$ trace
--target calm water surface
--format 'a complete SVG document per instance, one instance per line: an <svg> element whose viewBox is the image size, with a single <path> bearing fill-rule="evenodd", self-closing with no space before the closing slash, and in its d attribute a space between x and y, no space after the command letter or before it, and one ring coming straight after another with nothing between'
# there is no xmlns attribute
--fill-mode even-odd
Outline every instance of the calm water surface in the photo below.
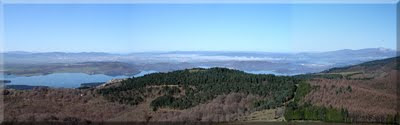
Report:
<svg viewBox="0 0 400 125"><path fill-rule="evenodd" d="M89 75L84 73L54 73L52 74L36 76L20 76L8 75L4 75L4 79L7 80L11 80L11 83L7 83L5 84L14 85L18 85L47 86L57 88L75 88L79 87L81 83L101 82L105 82L111 80L111 79L124 78L128 78L132 76L109 76L102 74ZM138 74L133 76L136 77L143 76L143 75L156 72L157 71L143 71Z"/></svg>

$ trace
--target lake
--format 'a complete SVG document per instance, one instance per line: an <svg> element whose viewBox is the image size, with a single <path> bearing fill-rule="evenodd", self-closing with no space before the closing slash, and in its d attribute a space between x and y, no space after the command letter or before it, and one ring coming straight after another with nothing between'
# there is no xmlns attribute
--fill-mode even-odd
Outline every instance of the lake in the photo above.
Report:
<svg viewBox="0 0 400 125"><path fill-rule="evenodd" d="M128 78L133 76L110 76L102 74L89 75L84 73L53 73L53 74L34 76L20 76L8 75L4 75L4 79L9 81L10 79L11 83L5 83L8 85L21 85L42 86L47 86L55 88L75 88L80 87L81 83L103 82L106 82L112 79ZM280 74L273 71L246 71L244 72L255 74L266 74L285 75L289 75L287 74ZM134 77L139 77L144 75L154 73L158 71L150 70L148 71L142 71L138 74L134 75Z"/></svg>
<svg viewBox="0 0 400 125"><path fill-rule="evenodd" d="M81 83L103 82L109 81L109 80L113 79L128 78L132 76L110 76L102 74L89 75L84 73L53 73L53 74L34 76L20 76L8 75L4 75L4 79L7 80L11 80L11 83L5 83L8 85L22 85L43 86L47 86L55 88L75 88L79 87ZM138 77L151 73L158 72L156 71L143 71L138 74L134 75L134 77Z"/></svg>

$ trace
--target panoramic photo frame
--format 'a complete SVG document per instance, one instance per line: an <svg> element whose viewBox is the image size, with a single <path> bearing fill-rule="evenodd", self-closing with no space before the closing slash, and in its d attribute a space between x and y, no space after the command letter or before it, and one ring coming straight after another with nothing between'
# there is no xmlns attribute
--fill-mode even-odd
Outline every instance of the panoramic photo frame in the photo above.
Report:
<svg viewBox="0 0 400 125"><path fill-rule="evenodd" d="M102 1L104 0L77 0L73 1L63 0L35 0L31 1L27 0L2 0L0 3L0 17L2 17L0 20L0 27L2 27L0 31L1 35L0 34L1 42L0 52L5 52L5 48L7 48L7 42L4 38L6 31L4 27L6 27L4 21L4 6L10 4L396 4L397 12L396 11L397 16L396 21L397 21L396 30L397 28L396 45L397 51L399 48L398 44L399 40L399 14L399 0L367 0L363 1L353 0L329 0L325 1L321 0L294 0L296 1L290 0L252 0L248 1L240 0L223 0L219 1L213 0L194 0L190 1L178 0L167 0L169 1L161 0L118 0L114 1L108 0ZM0 111L1 115L0 117L1 121L4 121L4 106L4 99L3 94L0 95L1 103L1 107L2 107ZM400 100L400 93L399 84L397 84L397 102ZM4 56L3 53L0 57L1 64L4 64ZM399 112L400 107L397 103L397 108L396 111ZM4 69L5 65L0 65L0 69ZM2 83L2 91L4 91L4 87ZM3 74L0 78L4 79Z"/></svg>

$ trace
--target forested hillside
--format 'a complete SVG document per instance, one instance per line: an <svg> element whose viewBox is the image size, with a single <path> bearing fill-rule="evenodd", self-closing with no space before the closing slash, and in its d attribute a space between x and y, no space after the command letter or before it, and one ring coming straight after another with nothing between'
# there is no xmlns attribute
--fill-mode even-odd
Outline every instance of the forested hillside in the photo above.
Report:
<svg viewBox="0 0 400 125"><path fill-rule="evenodd" d="M98 92L104 96L109 100L114 102L118 102L126 104L136 105L142 102L145 98L154 94L154 90L161 87L161 90L158 91L159 95L156 99L151 102L151 106L156 110L161 107L164 107L176 109L186 109L206 102L215 98L219 95L233 93L240 93L256 95L261 97L261 99L254 102L254 107L257 109L263 109L274 108L278 106L282 106L282 104L292 98L296 89L295 85L299 80L286 76L260 75L249 74L241 71L223 68L214 68L208 69L197 68L191 69L177 71L166 73L156 73L137 78L133 78L123 81L121 85L100 89Z"/></svg>

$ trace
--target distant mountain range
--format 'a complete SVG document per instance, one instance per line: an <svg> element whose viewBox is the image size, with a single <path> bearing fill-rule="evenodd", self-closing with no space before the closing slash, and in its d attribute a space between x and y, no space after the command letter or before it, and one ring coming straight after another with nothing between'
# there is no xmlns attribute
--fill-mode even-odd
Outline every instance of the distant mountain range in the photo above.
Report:
<svg viewBox="0 0 400 125"><path fill-rule="evenodd" d="M315 72L319 72L334 67L338 67L350 65L373 60L388 58L396 56L396 51L394 50L383 48L369 48L365 49L353 50L347 49L324 52L311 52L289 53L259 52L222 51L184 51L162 52L149 52L122 54L117 54L98 52L88 52L74 53L56 52L36 53L17 51L3 53L5 66L5 70L7 70L7 66L24 65L24 66L33 65L44 65L52 63L72 64L86 62L116 62L125 63L136 70L143 71L151 70L164 72L182 69L200 67L206 68L209 67L223 67L242 70L252 72L257 72L261 73L266 72L278 74L288 75Z"/></svg>

